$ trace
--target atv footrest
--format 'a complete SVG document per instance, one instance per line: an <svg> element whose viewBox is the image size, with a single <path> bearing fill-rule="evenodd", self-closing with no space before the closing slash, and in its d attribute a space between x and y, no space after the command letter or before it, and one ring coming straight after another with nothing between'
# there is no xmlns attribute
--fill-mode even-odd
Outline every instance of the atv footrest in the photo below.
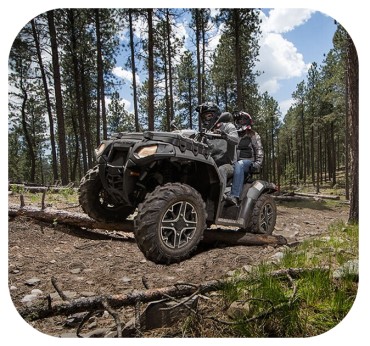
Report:
<svg viewBox="0 0 370 346"><path fill-rule="evenodd" d="M216 222L214 223L217 225L229 226L233 226L243 228L244 226L244 219L242 218L240 218L237 220L232 219L218 218Z"/></svg>

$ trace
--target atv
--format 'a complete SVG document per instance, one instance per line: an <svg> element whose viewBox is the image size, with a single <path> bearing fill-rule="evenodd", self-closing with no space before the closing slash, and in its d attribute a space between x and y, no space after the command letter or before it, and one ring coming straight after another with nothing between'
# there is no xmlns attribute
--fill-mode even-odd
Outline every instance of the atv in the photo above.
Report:
<svg viewBox="0 0 370 346"><path fill-rule="evenodd" d="M79 189L79 201L82 208L91 218L103 222L123 222L130 216L134 218L134 234L138 246L147 259L157 263L168 264L178 262L188 258L193 254L202 238L204 230L213 224L219 226L233 226L244 232L269 234L273 232L276 220L276 204L271 194L277 190L274 184L261 180L254 180L250 175L246 177L239 205L229 205L223 200L224 189L217 166L212 156L212 142L225 141L212 132L184 130L176 130L172 132L117 133L108 140L104 140L95 151L97 165L88 171L81 181ZM217 122L226 122L231 119L222 113Z"/></svg>

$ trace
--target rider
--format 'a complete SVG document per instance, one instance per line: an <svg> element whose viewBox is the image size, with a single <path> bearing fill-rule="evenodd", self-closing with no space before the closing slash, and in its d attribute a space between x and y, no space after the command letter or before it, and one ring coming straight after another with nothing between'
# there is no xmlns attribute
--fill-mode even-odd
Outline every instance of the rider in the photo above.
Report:
<svg viewBox="0 0 370 346"><path fill-rule="evenodd" d="M234 118L235 124L239 131L240 141L237 149L238 155L238 160L234 166L234 172L232 185L230 193L226 195L226 201L230 204L238 205L239 199L243 187L245 174L260 172L264 156L263 146L259 134L253 130L251 127L253 123L252 118L248 113L241 111Z"/></svg>
<svg viewBox="0 0 370 346"><path fill-rule="evenodd" d="M232 116L229 112L229 122L222 122L216 123L221 114L219 106L212 102L207 102L197 106L196 111L199 112L202 126L206 131L210 130L216 134L220 134L225 141L218 141L220 144L215 143L211 154L215 161L216 165L217 165L222 179L223 187L223 192L226 186L227 180L232 176L234 169L233 167L237 159L237 155L236 148L239 142L239 138L236 127L231 121ZM226 142L226 146L222 145Z"/></svg>

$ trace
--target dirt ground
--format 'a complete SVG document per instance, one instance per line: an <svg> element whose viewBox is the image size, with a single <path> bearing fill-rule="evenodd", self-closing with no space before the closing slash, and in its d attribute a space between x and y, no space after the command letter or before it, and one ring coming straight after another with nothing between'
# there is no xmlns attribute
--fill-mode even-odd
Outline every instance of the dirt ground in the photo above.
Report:
<svg viewBox="0 0 370 346"><path fill-rule="evenodd" d="M147 260L137 247L132 234L91 231L79 232L62 225L41 223L25 217L10 218L8 224L9 243L9 272L8 279L11 299L17 309L27 304L22 300L34 290L41 290L42 294L52 294L56 297L56 291L51 282L51 277L55 278L60 288L72 298L95 295L128 293L137 290L144 290L143 277L150 288L170 286L178 282L198 283L227 276L230 271L255 264L269 259L276 253L281 251L281 247L239 246L200 247L194 257L177 264L167 265L157 265ZM308 203L278 202L278 216L274 234L284 235L290 244L312 237L323 237L328 231L328 225L339 220L348 220L349 205L340 203L317 201ZM54 336L66 335L76 330L67 325L65 316L58 317L32 322L32 326L43 333ZM53 208L69 208L72 212L81 211L77 205L52 203ZM19 196L9 196L9 203L19 203ZM92 324L90 329L99 328L98 324ZM106 324L112 325L112 319L107 319ZM26 204L38 204L29 200ZM130 319L129 309L125 312Z"/></svg>

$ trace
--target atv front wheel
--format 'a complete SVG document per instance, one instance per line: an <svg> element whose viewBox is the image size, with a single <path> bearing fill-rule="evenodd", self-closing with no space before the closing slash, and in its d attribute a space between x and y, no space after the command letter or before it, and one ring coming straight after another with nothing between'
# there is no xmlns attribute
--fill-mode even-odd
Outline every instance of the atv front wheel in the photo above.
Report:
<svg viewBox="0 0 370 346"><path fill-rule="evenodd" d="M138 212L136 222L135 237L138 247L144 254L146 258L156 263L163 263L167 264L181 261L189 257L195 251L198 244L202 238L204 229L206 228L206 217L207 219L205 204L200 194L193 188L187 185L178 183L169 183L162 186L158 186L152 193L148 194L145 200L138 207Z"/></svg>
<svg viewBox="0 0 370 346"><path fill-rule="evenodd" d="M273 199L271 195L264 193L258 199L254 207L250 223L248 229L253 233L266 234L270 235L273 231L275 226L277 216L277 212L275 200Z"/></svg>
<svg viewBox="0 0 370 346"><path fill-rule="evenodd" d="M99 174L99 167L95 166L94 168L90 169L82 179L79 188L79 202L84 212L88 214L92 218L98 221L105 222L120 222L125 220L128 216L134 212L134 208L129 206L115 205L109 201L109 197L107 193L104 189Z"/></svg>

